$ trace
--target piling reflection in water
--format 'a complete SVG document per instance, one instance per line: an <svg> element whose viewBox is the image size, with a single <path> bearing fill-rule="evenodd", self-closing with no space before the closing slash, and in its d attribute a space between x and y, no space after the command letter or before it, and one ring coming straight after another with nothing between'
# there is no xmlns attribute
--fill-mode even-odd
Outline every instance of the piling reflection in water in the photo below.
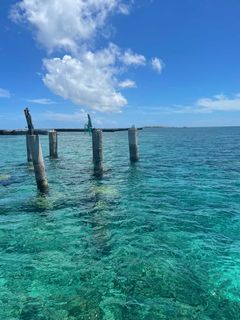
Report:
<svg viewBox="0 0 240 320"><path fill-rule="evenodd" d="M90 209L89 214L91 215L92 237L92 244L96 251L96 258L101 260L103 256L109 254L111 250L110 239L111 241L111 225L113 218L113 212L117 202L116 197L116 193L112 192L114 191L106 185L98 181L93 181L93 185L90 191L91 203L92 208Z"/></svg>

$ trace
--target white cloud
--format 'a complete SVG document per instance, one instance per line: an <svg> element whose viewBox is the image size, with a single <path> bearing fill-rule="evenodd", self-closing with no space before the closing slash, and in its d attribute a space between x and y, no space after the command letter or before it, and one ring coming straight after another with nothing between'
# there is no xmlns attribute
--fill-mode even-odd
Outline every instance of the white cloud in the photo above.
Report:
<svg viewBox="0 0 240 320"><path fill-rule="evenodd" d="M55 104L55 102L49 99L44 98L40 98L38 99L27 99L28 102L36 104L47 105Z"/></svg>
<svg viewBox="0 0 240 320"><path fill-rule="evenodd" d="M46 75L43 78L44 83L51 91L65 99L69 99L74 103L82 106L91 108L98 111L107 112L118 112L121 108L127 104L126 98L119 92L119 88L133 88L137 86L134 81L128 79L122 82L118 80L118 75L122 73L127 66L123 63L126 52L122 52L119 47L111 43L108 48L94 52L90 51L82 51L78 58L75 58L69 55L65 55L62 59L58 58L48 59L44 59L44 65L47 71ZM132 53L132 56L137 56L136 54Z"/></svg>
<svg viewBox="0 0 240 320"><path fill-rule="evenodd" d="M146 63L146 58L142 55L133 53L132 50L128 49L129 50L125 51L121 58L122 62L128 66L133 65L140 65L144 66Z"/></svg>
<svg viewBox="0 0 240 320"><path fill-rule="evenodd" d="M40 43L50 51L52 51L57 48L61 48L74 51L78 48L80 43L83 44L94 37L99 29L103 28L109 15L113 13L129 14L129 7L120 0L22 0L13 7L10 14L11 18L15 21L23 21L33 26L36 32L36 37L39 43Z"/></svg>
<svg viewBox="0 0 240 320"><path fill-rule="evenodd" d="M94 53L90 51L85 52L80 59L77 59L67 55L62 58L46 59L44 61L44 65L47 71L47 73L43 80L46 86L52 91L65 99L69 99L74 103L82 106L86 106L98 111L108 112L117 111L122 107L127 104L127 101L120 92L117 92L118 82L115 76L120 71L114 66L118 57L118 48L111 44L109 48Z"/></svg>
<svg viewBox="0 0 240 320"><path fill-rule="evenodd" d="M122 88L136 88L136 83L133 81L129 79L127 79L119 83L119 87Z"/></svg>
<svg viewBox="0 0 240 320"><path fill-rule="evenodd" d="M117 46L111 43L104 49L98 50L94 48L95 39L101 30L103 34L109 33L105 30L108 26L108 18L114 14L129 14L131 5L135 1L131 0L22 0L12 7L10 16L15 21L25 23L33 29L35 39L51 53L64 51L65 55L58 58L54 58L44 59L44 65L46 73L43 77L43 82L52 92L61 97L81 106L86 106L95 110L106 112L116 112L126 105L127 101L120 91L122 89L136 87L135 81L130 80L121 81L118 79L123 72L127 72L129 67L146 66L146 59L144 55L135 53L130 49L124 51ZM50 101L43 99L34 99L31 103L37 103L48 104ZM162 62L158 59L156 58L162 67Z"/></svg>
<svg viewBox="0 0 240 320"><path fill-rule="evenodd" d="M10 92L8 90L0 88L0 98L10 98L11 96Z"/></svg>
<svg viewBox="0 0 240 320"><path fill-rule="evenodd" d="M133 88L137 86L134 81L128 79L122 82L118 80L118 75L122 73L124 68L126 72L126 67L124 58L126 53L121 51L120 48L113 44L110 44L108 48L94 52L85 50L76 58L66 54L62 59L58 58L44 60L44 65L47 71L47 72L43 79L44 83L51 91L65 99L69 99L74 103L83 106L91 108L98 111L107 112L118 112L121 108L127 104L126 98L119 92L119 88ZM132 56L138 56L137 54L131 53Z"/></svg>
<svg viewBox="0 0 240 320"><path fill-rule="evenodd" d="M226 96L222 94L218 95L217 95L212 98L202 98L197 101L196 104L199 108L202 108L208 110L230 111L236 111L240 110L240 95L238 94L235 95L231 98Z"/></svg>
<svg viewBox="0 0 240 320"><path fill-rule="evenodd" d="M153 70L154 70L159 73L161 73L164 66L163 62L158 58L154 57L156 58L152 58L151 63Z"/></svg>
<svg viewBox="0 0 240 320"><path fill-rule="evenodd" d="M108 48L94 52L85 50L76 58L66 54L62 59L58 58L44 60L44 65L47 72L43 79L44 83L51 91L65 99L69 99L74 103L82 106L91 108L98 111L107 112L117 112L128 103L126 99L119 90L120 89L137 87L134 81L128 79L122 82L118 80L118 75L122 74L124 68L125 72L127 66L123 63L126 52L122 52L119 47L111 43ZM132 53L132 56L137 56L136 54Z"/></svg>
<svg viewBox="0 0 240 320"><path fill-rule="evenodd" d="M211 98L201 98L197 100L191 105L185 106L187 105L176 105L163 109L164 110L168 113L182 113L180 114L189 113L211 113L215 111L240 111L240 93L236 93L233 97L228 97L222 94L220 94L216 95ZM159 109L162 109L162 108L159 107Z"/></svg>

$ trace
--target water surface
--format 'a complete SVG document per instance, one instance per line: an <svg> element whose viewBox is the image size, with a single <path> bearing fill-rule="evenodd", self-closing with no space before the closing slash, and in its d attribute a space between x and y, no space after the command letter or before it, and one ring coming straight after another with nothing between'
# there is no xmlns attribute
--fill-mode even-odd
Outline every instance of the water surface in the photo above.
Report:
<svg viewBox="0 0 240 320"><path fill-rule="evenodd" d="M198 319L203 320L239 319L240 305L240 128L204 128L198 129L147 129L139 133L141 161L133 166L128 161L127 132L104 133L104 178L100 180L93 177L92 170L90 137L81 133L59 135L59 160L49 160L48 155L48 137L41 136L50 188L50 197L43 197L37 194L33 171L26 163L25 136L0 136L0 320L85 320L89 319L118 320Z"/></svg>

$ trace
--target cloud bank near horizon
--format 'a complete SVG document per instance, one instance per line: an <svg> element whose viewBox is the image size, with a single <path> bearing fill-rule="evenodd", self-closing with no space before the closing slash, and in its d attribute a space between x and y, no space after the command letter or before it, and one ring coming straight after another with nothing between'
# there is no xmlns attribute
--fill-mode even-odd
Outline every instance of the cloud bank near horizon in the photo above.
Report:
<svg viewBox="0 0 240 320"><path fill-rule="evenodd" d="M188 113L198 114L211 113L215 111L227 112L228 111L240 111L240 93L237 93L231 96L227 96L221 93L222 94L217 94L211 97L204 97L200 98L195 101L190 105L182 105L162 106L154 107L152 110L155 112L160 109L160 112L168 114L190 114Z"/></svg>

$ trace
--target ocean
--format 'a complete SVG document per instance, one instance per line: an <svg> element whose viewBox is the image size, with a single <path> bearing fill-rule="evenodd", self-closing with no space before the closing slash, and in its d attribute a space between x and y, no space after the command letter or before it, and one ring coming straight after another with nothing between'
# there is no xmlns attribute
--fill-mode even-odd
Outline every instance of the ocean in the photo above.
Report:
<svg viewBox="0 0 240 320"><path fill-rule="evenodd" d="M33 170L26 162L25 136L0 136L0 319L5 320L159 320L197 319L202 320L240 320L240 127L220 128L183 128L145 129L139 133L140 162L130 165L127 132L103 133L104 157L104 175L101 180L93 176L91 138L87 133L59 133L59 160L51 160L48 156L48 136L41 137L50 190L49 196L43 197L37 193Z"/></svg>

